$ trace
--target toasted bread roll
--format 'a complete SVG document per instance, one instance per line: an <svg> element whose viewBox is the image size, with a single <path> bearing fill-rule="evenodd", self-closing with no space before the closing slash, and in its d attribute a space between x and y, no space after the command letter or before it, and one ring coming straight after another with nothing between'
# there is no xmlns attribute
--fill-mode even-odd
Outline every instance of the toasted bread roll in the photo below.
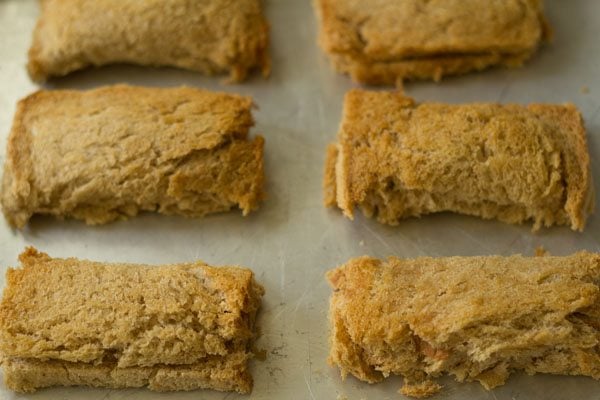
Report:
<svg viewBox="0 0 600 400"><path fill-rule="evenodd" d="M346 216L352 219L354 206L360 207L366 215L376 217L380 222L394 225L404 218L444 211L450 211L513 223L534 222L534 229L554 225L568 225L574 230L583 230L587 218L595 206L585 131L581 115L574 105L531 104L527 106L480 103L456 105L433 103L420 104L398 92L376 92L353 90L346 95L338 142L328 152L325 177L326 205L341 207Z"/></svg>
<svg viewBox="0 0 600 400"><path fill-rule="evenodd" d="M152 391L189 390L201 388L248 393L252 388L252 378L247 368L255 335L255 318L264 290L255 280L251 270L238 267L211 267L201 262L158 266L127 264L110 264L74 259L54 259L29 247L20 257L21 268L8 270L6 287L0 307L0 353L3 357L4 379L10 389L20 392L31 392L44 387L81 385L116 388L148 386Z"/></svg>
<svg viewBox="0 0 600 400"><path fill-rule="evenodd" d="M9 139L0 199L5 217L14 227L23 227L34 213L81 219L90 224L99 224L136 215L141 210L196 217L240 207L245 215L256 208L263 197L263 139L259 136L252 140L246 138L253 123L250 98L189 88L164 89L121 86L113 86L87 91L40 91L22 100L18 105Z"/></svg>
<svg viewBox="0 0 600 400"><path fill-rule="evenodd" d="M461 74L485 69L494 66L520 66L534 53L542 41L550 37L550 31L544 17L541 0L410 0L406 1L386 0L365 1L353 0L315 0L316 12L321 18L320 44L329 55L335 69L351 76L355 81L372 84L394 84L404 79L429 79L440 80L443 76Z"/></svg>
<svg viewBox="0 0 600 400"><path fill-rule="evenodd" d="M251 69L258 68L267 76L271 67L268 52L268 27L262 13L260 0L172 0L168 1L158 0L41 0L41 14L33 35L33 41L29 53L28 71L34 81L44 81L53 76L62 76L79 69L115 63L128 63L153 66L172 66L196 71L206 74L217 74L228 73L233 81L242 81Z"/></svg>
<svg viewBox="0 0 600 400"><path fill-rule="evenodd" d="M390 374L403 375L405 384L401 392L408 396L423 397L441 390L434 378L446 374L452 375L459 381L479 381L487 390L503 384L512 372L522 370L529 374L542 373L568 375L586 375L600 380L600 312L600 255L581 251L568 257L532 257L512 256L427 258L382 260L366 257L353 259L327 274L334 291L330 303L331 336L330 363L338 366L343 376L351 374L361 380L372 383L381 381Z"/></svg>

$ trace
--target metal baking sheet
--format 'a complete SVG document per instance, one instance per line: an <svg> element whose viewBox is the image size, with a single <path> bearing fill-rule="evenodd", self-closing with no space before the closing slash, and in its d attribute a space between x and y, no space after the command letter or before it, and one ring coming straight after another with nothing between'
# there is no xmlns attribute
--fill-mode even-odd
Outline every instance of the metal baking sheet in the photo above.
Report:
<svg viewBox="0 0 600 400"><path fill-rule="evenodd" d="M119 66L83 71L51 83L47 88L88 88L124 82L137 85L160 86L186 85L251 95L257 103L255 132L266 137L266 171L268 178L268 199L259 211L244 219L237 211L197 220L146 214L130 220L93 228L76 221L59 221L49 218L34 218L26 230L16 233L0 220L0 285L4 286L4 273L27 244L56 256L73 256L95 260L149 263L170 263L201 259L212 264L239 264L252 267L267 290L259 320L263 334L257 345L267 351L267 360L251 362L256 385L251 396L205 391L182 393L154 393L143 389L115 390L60 388L42 390L34 395L15 395L0 384L0 399L67 399L275 399L399 399L400 378L392 378L381 384L369 385L352 378L342 382L336 369L327 366L328 338L327 309L330 290L324 279L325 271L358 255L415 257L422 256L533 254L535 247L542 246L559 256L583 249L600 251L600 216L592 216L584 233L575 233L566 228L551 228L532 235L529 226L516 226L448 213L407 220L393 229L358 215L353 222L322 206L321 179L326 144L332 141L338 128L344 92L355 86L348 78L334 73L316 44L317 24L308 0L266 0L266 11L271 24L273 74L267 81L257 77L242 85L224 85L219 80L180 70ZM576 103L585 116L597 188L600 171L597 159L600 150L600 0L546 0L547 14L556 32L553 44L544 47L523 69L500 69L445 80L441 83L408 83L405 90L418 100L432 100L455 103L476 101ZM25 72L26 55L38 10L36 0L0 0L0 162L4 160L6 140L17 100L37 89ZM590 378L516 375L506 385L487 393L478 383L460 384L444 379L445 389L437 399L600 399L600 384Z"/></svg>

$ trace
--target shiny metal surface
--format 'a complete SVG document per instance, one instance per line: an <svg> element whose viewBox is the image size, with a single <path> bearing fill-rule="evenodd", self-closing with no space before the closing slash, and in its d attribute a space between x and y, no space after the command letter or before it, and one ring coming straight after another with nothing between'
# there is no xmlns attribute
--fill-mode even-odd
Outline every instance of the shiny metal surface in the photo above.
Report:
<svg viewBox="0 0 600 400"><path fill-rule="evenodd" d="M308 0L266 0L266 10L272 26L273 75L267 80L256 77L244 85L221 85L220 80L178 70L119 66L84 71L51 83L48 88L87 88L123 82L140 85L163 86L187 85L252 95L257 103L255 132L266 137L266 166L269 198L259 211L246 218L235 212L196 220L145 214L131 220L90 228L79 222L36 217L24 232L12 232L2 219L0 225L0 283L3 287L6 267L17 264L17 255L29 244L56 256L73 256L95 260L149 263L168 263L201 259L212 264L239 264L252 267L267 290L259 320L263 334L257 345L267 350L268 359L251 363L256 385L251 396L203 391L164 394L141 390L109 390L70 388L47 389L29 396L13 394L0 385L0 398L5 399L208 399L397 399L401 380L395 377L374 386L349 378L343 383L337 371L326 364L328 333L327 314L329 290L323 272L355 256L366 254L381 257L395 255L403 257L532 253L540 244L557 256L583 249L600 251L600 217L592 216L584 233L575 233L566 228L552 228L532 235L529 226L514 226L457 215L443 214L408 220L393 229L359 216L353 222L322 206L321 179L326 144L335 138L345 91L354 86L348 78L334 74L316 43L316 22ZM600 154L600 2L595 0L547 0L547 14L555 30L555 43L543 48L523 69L497 70L445 80L441 83L408 83L406 92L417 99L451 102L488 101L517 102L574 102L585 115L597 189L600 170L597 159ZM31 33L38 12L36 0L0 0L0 162L4 160L5 144L17 100L38 88L26 76L25 65ZM600 399L600 384L589 378L515 375L506 385L490 393L477 384L457 384L446 378L440 399Z"/></svg>

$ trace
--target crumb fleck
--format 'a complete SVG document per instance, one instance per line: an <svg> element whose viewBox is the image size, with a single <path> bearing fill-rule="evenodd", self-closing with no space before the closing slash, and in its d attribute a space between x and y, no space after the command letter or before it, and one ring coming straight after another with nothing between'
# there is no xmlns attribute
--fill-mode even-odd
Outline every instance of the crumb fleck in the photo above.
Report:
<svg viewBox="0 0 600 400"><path fill-rule="evenodd" d="M537 257L541 257L549 255L549 252L542 246L537 246L535 250L535 256Z"/></svg>
<svg viewBox="0 0 600 400"><path fill-rule="evenodd" d="M582 86L580 90L582 94L589 94L590 92L590 90L588 86Z"/></svg>
<svg viewBox="0 0 600 400"><path fill-rule="evenodd" d="M271 355L272 355L283 358L287 358L287 355L282 352L283 348L284 350L285 345L281 344L283 345L276 346L270 351Z"/></svg>
<svg viewBox="0 0 600 400"><path fill-rule="evenodd" d="M276 374L278 374L278 373L283 375L283 371L281 368L277 367L267 367L267 371L268 371L270 377L275 378L276 378Z"/></svg>
<svg viewBox="0 0 600 400"><path fill-rule="evenodd" d="M262 349L258 350L258 349L254 351L254 354L255 358L261 361L265 361L267 357L267 351L264 349Z"/></svg>

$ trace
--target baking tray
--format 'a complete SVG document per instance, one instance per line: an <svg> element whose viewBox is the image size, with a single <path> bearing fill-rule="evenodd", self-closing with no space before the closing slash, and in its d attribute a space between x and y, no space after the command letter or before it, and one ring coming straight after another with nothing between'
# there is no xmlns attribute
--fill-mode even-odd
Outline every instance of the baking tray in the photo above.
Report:
<svg viewBox="0 0 600 400"><path fill-rule="evenodd" d="M324 272L358 255L415 257L422 256L533 254L538 245L559 256L583 249L600 252L600 217L591 217L584 233L575 233L566 228L550 228L533 235L529 226L516 226L446 213L403 221L398 227L385 227L358 214L355 221L348 221L338 212L323 208L321 185L326 144L334 140L340 117L344 92L355 86L348 78L334 73L316 44L317 24L308 0L266 0L266 12L271 25L273 72L268 81L256 76L243 85L225 85L218 79L178 70L120 66L83 71L51 83L47 88L88 88L124 82L137 85L201 87L253 96L258 106L254 131L266 137L266 166L268 198L259 211L243 218L237 211L196 220L147 214L129 220L93 228L76 221L59 221L49 218L34 218L26 230L14 233L2 219L0 223L0 285L4 285L5 268L14 264L25 245L32 245L56 257L74 256L93 260L163 264L201 259L211 264L239 264L252 267L267 290L259 320L263 333L257 345L267 351L267 360L251 362L255 385L251 396L205 391L182 393L154 393L144 389L114 390L59 388L42 390L33 395L17 395L0 386L0 399L132 399L371 399L399 399L400 378L392 378L381 384L369 385L350 378L342 382L336 369L327 366L328 340L327 308L330 290L324 279ZM547 13L556 33L553 44L544 47L523 69L499 69L431 83L409 83L404 90L419 101L467 102L476 101L575 103L585 116L594 175L598 179L600 171L596 156L600 154L600 0L546 0ZM36 0L0 0L0 157L4 160L5 144L17 100L37 89L25 73L26 55L38 10ZM516 374L503 386L489 393L478 384L456 384L449 378L442 381L446 389L435 398L468 400L491 399L600 399L600 384L589 378Z"/></svg>

